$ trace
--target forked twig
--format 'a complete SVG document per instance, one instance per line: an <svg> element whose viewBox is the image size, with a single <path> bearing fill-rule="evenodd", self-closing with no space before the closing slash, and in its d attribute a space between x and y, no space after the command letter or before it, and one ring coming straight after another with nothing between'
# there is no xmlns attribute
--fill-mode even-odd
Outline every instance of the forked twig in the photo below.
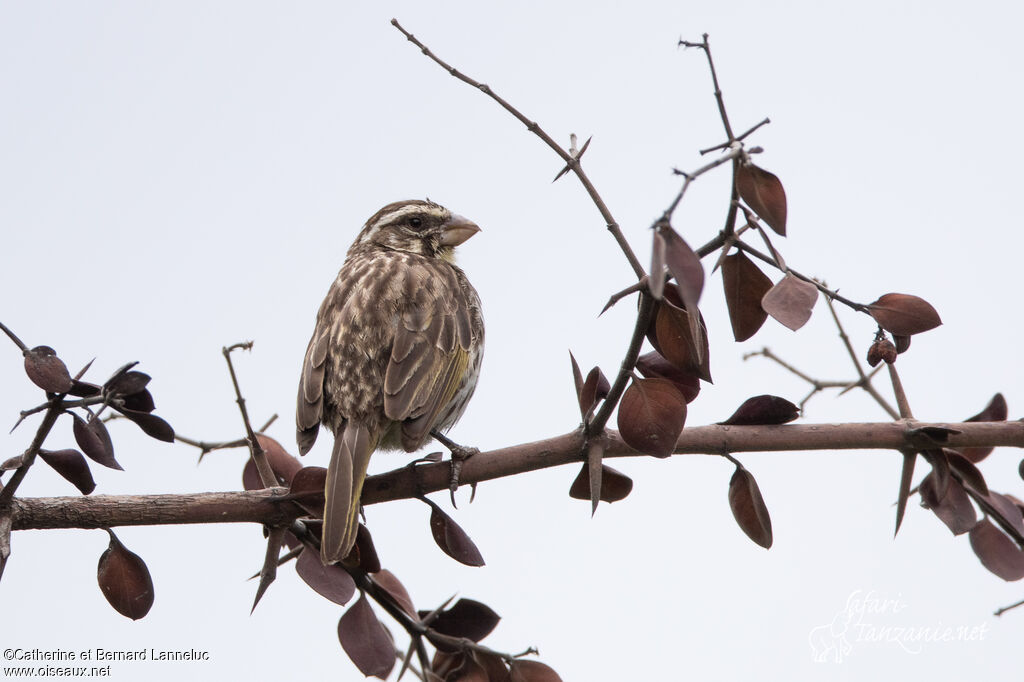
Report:
<svg viewBox="0 0 1024 682"><path fill-rule="evenodd" d="M239 407L245 428L251 455L264 487L269 488L278 485L276 477L269 463L264 450L260 444L252 427L231 358L231 353L237 349L252 350L253 341L234 344L228 347L224 347L222 351L228 366L231 379L236 395L236 401Z"/></svg>

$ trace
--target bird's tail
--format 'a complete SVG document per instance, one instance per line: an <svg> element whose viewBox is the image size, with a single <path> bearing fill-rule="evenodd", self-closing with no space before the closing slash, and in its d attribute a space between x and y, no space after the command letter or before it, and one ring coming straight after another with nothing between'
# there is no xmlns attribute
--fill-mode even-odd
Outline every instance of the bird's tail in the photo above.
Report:
<svg viewBox="0 0 1024 682"><path fill-rule="evenodd" d="M327 473L325 492L326 496L321 547L321 559L324 564L336 563L344 558L354 545L358 528L358 516L362 489L371 455L377 444L367 427L349 422L336 437Z"/></svg>

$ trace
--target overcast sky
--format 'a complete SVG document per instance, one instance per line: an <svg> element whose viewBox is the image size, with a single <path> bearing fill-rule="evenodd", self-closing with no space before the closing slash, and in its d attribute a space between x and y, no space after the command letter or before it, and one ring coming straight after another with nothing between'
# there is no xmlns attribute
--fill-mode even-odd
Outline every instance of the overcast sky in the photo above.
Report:
<svg viewBox="0 0 1024 682"><path fill-rule="evenodd" d="M483 297L488 346L477 394L452 437L487 450L571 431L579 423L567 353L613 374L631 335L632 300L597 318L609 294L632 283L632 273L581 187L570 177L551 184L560 160L507 113L424 58L388 22L394 16L451 64L495 88L559 140L594 135L584 165L644 262L649 256L649 226L679 188L671 168L693 169L707 161L696 152L723 139L704 57L675 43L709 32L726 102L736 130L772 118L750 141L766 149L757 162L781 177L789 198L789 238L775 240L789 264L866 303L890 291L918 294L936 306L946 324L917 338L899 365L916 417L936 421L968 418L1002 390L1016 419L1024 402L1019 342L1022 68L1021 9L1008 2L684 2L446 3L100 2L0 2L0 319L31 345L52 345L74 370L95 356L89 377L99 380L130 359L151 375L157 411L183 435L212 441L243 433L220 348L237 341L256 340L236 368L255 422L280 414L269 433L294 451L293 404L299 369L318 306L362 222L390 200L429 197L478 222L484 230L460 248L460 262ZM1024 597L1024 584L1007 584L981 567L968 546L913 502L898 539L891 539L900 458L895 452L741 454L758 481L772 515L776 544L766 553L735 526L725 498L732 465L716 457L612 462L635 480L633 495L596 513L566 494L577 468L565 467L481 485L475 503L452 513L478 544L488 566L461 567L433 546L424 504L404 501L367 509L383 563L404 581L419 608L432 608L454 593L486 602L504 618L485 644L514 653L532 646L567 680L680 679L962 679L1004 674L1019 658L1024 609L995 619L993 610ZM99 531L17 532L1 591L0 648L206 649L210 662L113 665L112 679L361 679L335 639L341 609L316 596L286 568L251 617L249 611L264 547L259 527L124 528L118 536L149 563L157 599L148 617L134 624L109 608L96 585L94 569L108 538ZM765 346L821 379L854 377L823 303L797 335L771 321L748 343L733 343L717 274L704 294L714 379L690 408L688 425L720 421L748 396L771 392L798 402L808 388L779 367L742 355ZM197 467L195 449L147 440L129 423L110 426L124 473L93 467L100 494L237 490L244 452L217 452ZM725 170L698 180L677 213L675 228L694 245L720 230L729 194ZM10 343L0 362L0 424L42 401ZM827 395L809 402L805 422L882 421L886 415L862 395ZM844 619L853 597L850 649L840 663L813 661L815 629ZM1004 448L982 467L994 489L1021 494L1017 453ZM978 641L884 642L894 628L923 635L946 628L983 628ZM40 464L18 492L31 496L73 495L72 487ZM857 351L866 352L874 328L866 316L842 312ZM37 421L5 437L3 459L25 449ZM380 454L371 471L401 467L408 457ZM325 465L331 440L323 437L305 462ZM49 445L72 446L70 427L60 424Z"/></svg>

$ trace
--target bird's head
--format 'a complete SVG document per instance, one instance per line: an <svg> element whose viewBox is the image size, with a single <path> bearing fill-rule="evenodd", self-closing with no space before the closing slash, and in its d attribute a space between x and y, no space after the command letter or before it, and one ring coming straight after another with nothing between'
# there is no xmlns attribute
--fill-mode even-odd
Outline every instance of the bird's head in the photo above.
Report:
<svg viewBox="0 0 1024 682"><path fill-rule="evenodd" d="M368 220L352 246L352 250L368 248L380 248L417 254L428 257L438 257L448 261L452 260L454 247L467 240L481 230L476 224L433 202L417 200L394 202L382 208Z"/></svg>

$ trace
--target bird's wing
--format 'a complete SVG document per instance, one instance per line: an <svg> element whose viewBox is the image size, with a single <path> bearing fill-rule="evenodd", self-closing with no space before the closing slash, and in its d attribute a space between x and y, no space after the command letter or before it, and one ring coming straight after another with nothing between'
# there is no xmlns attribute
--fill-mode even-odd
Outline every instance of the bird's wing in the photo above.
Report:
<svg viewBox="0 0 1024 682"><path fill-rule="evenodd" d="M384 411L388 418L402 423L402 445L408 452L419 448L430 432L444 418L453 398L465 380L472 342L471 311L454 272L448 267L429 269L426 265L413 268L404 283L408 304L399 314L393 344L384 380Z"/></svg>
<svg viewBox="0 0 1024 682"><path fill-rule="evenodd" d="M322 414L324 379L329 341L330 329L319 319L308 346L303 363L297 399L296 423L297 431L297 438L300 454L304 454L310 450L317 437Z"/></svg>

